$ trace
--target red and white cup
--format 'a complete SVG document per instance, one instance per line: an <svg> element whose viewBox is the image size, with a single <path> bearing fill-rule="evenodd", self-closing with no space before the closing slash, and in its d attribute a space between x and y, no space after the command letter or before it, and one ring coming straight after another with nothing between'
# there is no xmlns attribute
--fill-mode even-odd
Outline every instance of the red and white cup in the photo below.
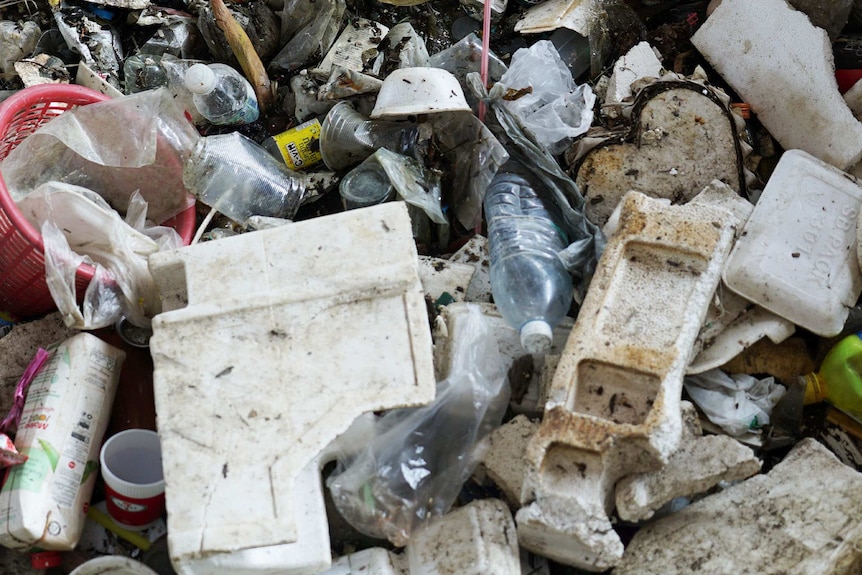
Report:
<svg viewBox="0 0 862 575"><path fill-rule="evenodd" d="M129 429L116 434L106 441L102 447L100 454L101 471L105 484L107 511L116 524L122 527L134 530L142 530L156 522L165 510L165 490L162 466L160 443L157 432L141 429Z"/></svg>

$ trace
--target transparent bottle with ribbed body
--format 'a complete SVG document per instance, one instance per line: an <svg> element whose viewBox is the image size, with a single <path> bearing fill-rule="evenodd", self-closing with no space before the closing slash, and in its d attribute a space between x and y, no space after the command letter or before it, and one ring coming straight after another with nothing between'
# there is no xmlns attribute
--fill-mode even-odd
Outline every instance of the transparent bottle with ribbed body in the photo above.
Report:
<svg viewBox="0 0 862 575"><path fill-rule="evenodd" d="M552 330L567 313L572 299L572 279L557 254L567 246L565 235L555 223L532 184L526 178L514 173L498 173L486 191L484 205L488 229L490 260L491 290L498 309L509 324L519 331L522 346L529 353L545 353L551 346Z"/></svg>
<svg viewBox="0 0 862 575"><path fill-rule="evenodd" d="M187 70L183 84L193 95L193 100L198 112L213 124L220 125L235 125L253 122L259 118L259 107L253 87L236 69L224 64L216 63L212 64L195 64Z"/></svg>

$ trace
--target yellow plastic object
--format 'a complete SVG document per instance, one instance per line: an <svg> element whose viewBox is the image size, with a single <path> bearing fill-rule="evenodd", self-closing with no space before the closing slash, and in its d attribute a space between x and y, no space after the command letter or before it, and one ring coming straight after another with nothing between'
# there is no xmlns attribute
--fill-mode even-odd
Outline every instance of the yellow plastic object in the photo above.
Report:
<svg viewBox="0 0 862 575"><path fill-rule="evenodd" d="M300 170L314 165L322 160L319 143L321 131L321 123L315 118L286 131L276 135L266 141L265 148L270 152L272 147L277 149L279 155L291 170Z"/></svg>
<svg viewBox="0 0 862 575"><path fill-rule="evenodd" d="M804 376L806 386L804 403L808 404L826 401L862 422L862 331L846 337L837 343L828 353L821 364L819 371Z"/></svg>

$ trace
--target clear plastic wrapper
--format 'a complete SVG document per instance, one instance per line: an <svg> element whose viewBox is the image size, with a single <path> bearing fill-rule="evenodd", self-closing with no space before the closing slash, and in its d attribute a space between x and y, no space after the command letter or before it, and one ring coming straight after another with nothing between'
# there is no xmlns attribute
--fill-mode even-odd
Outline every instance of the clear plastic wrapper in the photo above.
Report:
<svg viewBox="0 0 862 575"><path fill-rule="evenodd" d="M182 183L182 169L199 136L167 89L162 88L129 96L72 109L47 122L20 143L0 164L7 187L13 199L18 202L42 184L52 181L80 186L98 193L115 210L125 214L133 194L138 190L149 206L149 218L160 224L191 206L191 199Z"/></svg>
<svg viewBox="0 0 862 575"><path fill-rule="evenodd" d="M327 482L337 509L356 529L371 536L385 538L399 546L405 545L414 531L430 518L441 516L447 512L481 457L485 446L483 440L500 423L508 402L509 393L505 367L490 327L477 305L471 307L459 345L454 349L449 376L438 383L436 400L423 408L393 410L375 422L375 437L358 452L342 458Z"/></svg>
<svg viewBox="0 0 862 575"><path fill-rule="evenodd" d="M718 368L696 375L687 376L684 381L684 387L691 399L706 415L711 422L721 427L724 431L733 436L740 436L769 424L772 411L776 404L786 392L786 388L770 377L759 379L746 374L726 374Z"/></svg>
<svg viewBox="0 0 862 575"><path fill-rule="evenodd" d="M111 325L123 315L137 326L148 327L152 317L161 311L159 293L148 267L148 256L163 249L174 249L182 244L174 229L163 226L151 226L146 220L146 205L138 196L133 199L129 214L132 218L128 224L96 194L84 188L58 182L48 182L37 189L20 204L21 211L34 226L42 229L46 260L46 278L50 291L68 326L83 329L94 329ZM83 262L95 264L97 270L86 291L83 312L77 307L74 270Z"/></svg>
<svg viewBox="0 0 862 575"><path fill-rule="evenodd" d="M346 4L344 0L286 0L282 14L282 39L286 44L270 63L273 67L291 71L296 70L306 64L316 55L323 57L334 42L343 21Z"/></svg>
<svg viewBox="0 0 862 575"><path fill-rule="evenodd" d="M550 41L542 40L527 48L519 49L513 56L510 66L500 81L512 92L520 94L504 101L504 106L521 121L522 126L532 133L536 142L546 147L554 154L561 153L571 143L573 138L585 133L592 123L595 98L591 88L587 84L576 85L569 70Z"/></svg>
<svg viewBox="0 0 862 575"><path fill-rule="evenodd" d="M429 60L429 66L443 69L453 74L458 80L464 90L466 99L474 112L478 112L478 99L468 88L466 77L471 72L479 73L481 69L482 41L475 33L471 33L448 48L431 56ZM489 53L488 82L492 85L500 80L507 69L506 65L493 53Z"/></svg>
<svg viewBox="0 0 862 575"><path fill-rule="evenodd" d="M462 225L468 229L474 228L481 223L483 198L486 189L501 165L507 161L509 154L487 127L482 124L476 116L468 112L454 112L447 114L433 115L430 120L438 147L450 164L452 179L450 201L456 216Z"/></svg>
<svg viewBox="0 0 862 575"><path fill-rule="evenodd" d="M265 216L288 219L292 219L301 204L309 186L309 177L302 173L289 170L283 162L274 158L266 150L238 132L209 136L201 138L186 166L183 176L186 185L202 202L242 225L252 216Z"/></svg>
<svg viewBox="0 0 862 575"><path fill-rule="evenodd" d="M400 198L406 202L421 209L434 223L445 225L449 222L441 209L441 187L440 174L433 170L427 169L412 158L390 151L384 148L380 148L372 155L381 165Z"/></svg>
<svg viewBox="0 0 862 575"><path fill-rule="evenodd" d="M373 66L378 76L385 77L395 69L411 67L427 67L429 63L429 55L424 41L409 22L401 22L392 27L388 32L378 47L379 53L377 57L378 62Z"/></svg>

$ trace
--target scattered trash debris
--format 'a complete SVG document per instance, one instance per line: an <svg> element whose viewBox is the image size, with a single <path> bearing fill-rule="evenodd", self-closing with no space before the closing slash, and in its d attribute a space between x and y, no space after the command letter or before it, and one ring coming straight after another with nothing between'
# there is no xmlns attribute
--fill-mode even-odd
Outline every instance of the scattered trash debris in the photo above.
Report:
<svg viewBox="0 0 862 575"><path fill-rule="evenodd" d="M777 465L767 474L759 475L703 499L677 512L647 525L634 536L621 562L614 571L615 575L654 573L671 574L711 573L749 569L753 557L757 557L761 573L780 573L788 569L804 573L844 573L860 560L858 544L860 525L858 500L862 491L862 475L839 462L827 449L812 439L804 439ZM829 493L817 487L825 476L829 480Z"/></svg>
<svg viewBox="0 0 862 575"><path fill-rule="evenodd" d="M467 0L446 4L409 0L186 0L157 5L147 0L0 0L0 358L0 462L9 466L0 494L17 513L0 514L0 573L94 575L110 568L140 575L379 575L742 572L842 573L858 565L861 518L852 513L862 461L862 405L851 365L862 331L862 191L862 1L760 0ZM83 338L91 343L84 387L109 379L113 383L27 421L31 403L63 399L40 392L56 370L73 369L52 351ZM57 422L75 428L49 450L29 433L53 434ZM91 425L85 403L115 394ZM835 487L826 497L809 485L813 476Z"/></svg>

